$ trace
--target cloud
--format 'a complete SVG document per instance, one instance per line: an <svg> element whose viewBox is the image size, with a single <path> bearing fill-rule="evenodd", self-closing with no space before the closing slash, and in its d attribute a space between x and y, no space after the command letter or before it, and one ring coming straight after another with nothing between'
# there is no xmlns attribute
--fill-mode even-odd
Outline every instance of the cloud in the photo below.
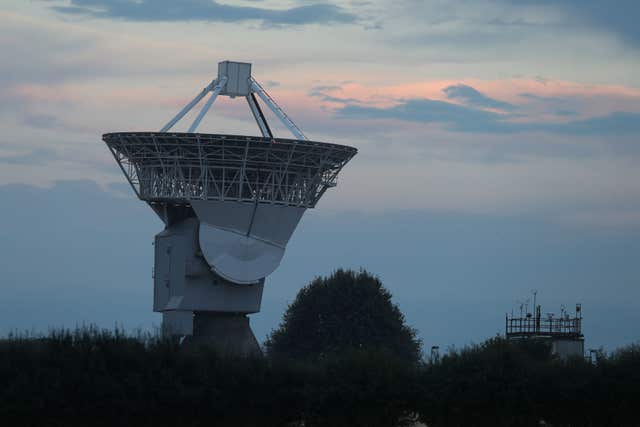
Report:
<svg viewBox="0 0 640 427"><path fill-rule="evenodd" d="M308 94L309 96L318 98L324 102L346 104L358 104L360 100L353 98L348 98L329 94L328 92L342 92L342 87L335 85L317 85L319 86L314 86Z"/></svg>
<svg viewBox="0 0 640 427"><path fill-rule="evenodd" d="M174 0L71 0L70 4L65 6L53 6L52 8L61 13L99 18L116 19L131 21L199 21L222 22L237 22L255 20L272 25L300 25L316 23L324 24L333 23L348 23L356 21L356 16L333 4L321 3L300 6L287 9L275 9L227 5L211 0L186 0L178 2Z"/></svg>
<svg viewBox="0 0 640 427"><path fill-rule="evenodd" d="M408 99L392 107L382 108L362 106L350 104L338 110L338 115L347 118L370 119L395 119L409 121L429 123L442 123L453 130L468 131L501 132L504 128L504 124L499 121L500 115L490 112L459 105L444 101L425 99Z"/></svg>
<svg viewBox="0 0 640 427"><path fill-rule="evenodd" d="M345 104L352 103L358 103L359 101L354 98L346 98L335 96L325 94L321 92L310 92L308 96L316 97L320 99L325 102Z"/></svg>
<svg viewBox="0 0 640 427"><path fill-rule="evenodd" d="M559 102L566 101L566 99L564 98L559 97L543 96L531 93L519 93L518 96L526 99L531 101L542 102Z"/></svg>
<svg viewBox="0 0 640 427"><path fill-rule="evenodd" d="M338 91L342 90L342 87L337 85L317 85L312 88L312 92L319 92L334 91Z"/></svg>
<svg viewBox="0 0 640 427"><path fill-rule="evenodd" d="M96 53L99 49L100 39L96 32L80 30L73 26L65 26L40 20L31 19L13 14L0 12L0 50L3 58L0 62L0 90L23 82L54 83L71 80L84 79L89 75L104 75L104 61L99 61L100 55ZM0 92L0 97L7 95Z"/></svg>
<svg viewBox="0 0 640 427"><path fill-rule="evenodd" d="M577 116L578 114L578 112L573 110L556 110L555 113L558 116L570 117L571 116Z"/></svg>
<svg viewBox="0 0 640 427"><path fill-rule="evenodd" d="M458 84L444 88L443 91L447 98L453 100L458 100L468 105L481 108L488 108L506 111L513 111L516 107L512 104L491 98L487 96L470 86L462 84Z"/></svg>
<svg viewBox="0 0 640 427"><path fill-rule="evenodd" d="M52 115L46 114L34 113L26 111L28 112L23 113L21 117L21 123L27 126L35 128L44 129L48 129L61 128L65 126L58 117Z"/></svg>
<svg viewBox="0 0 640 427"><path fill-rule="evenodd" d="M55 150L48 148L38 148L28 153L15 155L0 156L0 163L19 165L43 165L58 158L58 156Z"/></svg>
<svg viewBox="0 0 640 427"><path fill-rule="evenodd" d="M344 118L367 119L392 119L415 122L444 124L449 130L464 132L508 133L521 132L539 132L562 133L586 136L591 135L619 135L640 133L640 113L632 112L613 112L606 115L560 123L532 122L518 122L508 121L514 116L501 114L438 100L424 99L408 99L390 107L373 107L349 104L337 110L337 115Z"/></svg>
<svg viewBox="0 0 640 427"><path fill-rule="evenodd" d="M640 25L638 25L638 16L640 16L640 3L636 0L618 0L614 2L610 2L599 0L507 0L507 2L516 5L539 5L556 7L562 10L566 15L567 21L600 28L618 35L622 39L636 45L640 44Z"/></svg>
<svg viewBox="0 0 640 427"><path fill-rule="evenodd" d="M563 124L556 124L538 125L538 127L544 130L581 135L615 135L636 133L640 133L640 113L630 112L614 112L608 115L573 121Z"/></svg>
<svg viewBox="0 0 640 427"><path fill-rule="evenodd" d="M77 84L115 77L129 79L137 75L148 78L152 72L157 76L183 75L205 67L211 67L210 49L195 44L184 50L179 39L163 40L145 31L139 34L130 33L126 34L96 25L88 25L80 23L24 16L0 10L0 51L4 60L0 60L0 98L11 95L4 92L22 85L42 85L44 90L53 91L52 86L59 84ZM172 51L172 61L167 61L166 51ZM0 110L8 105L0 101Z"/></svg>

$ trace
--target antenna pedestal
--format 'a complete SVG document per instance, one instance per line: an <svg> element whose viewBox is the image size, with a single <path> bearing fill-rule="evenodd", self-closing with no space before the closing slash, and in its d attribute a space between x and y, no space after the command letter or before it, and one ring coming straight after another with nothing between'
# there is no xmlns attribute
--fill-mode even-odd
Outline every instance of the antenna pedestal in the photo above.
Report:
<svg viewBox="0 0 640 427"><path fill-rule="evenodd" d="M193 335L186 336L183 342L183 346L187 347L210 346L218 350L222 355L261 355L261 351L258 343L250 327L249 318L245 314L236 313L196 312L193 318Z"/></svg>
<svg viewBox="0 0 640 427"><path fill-rule="evenodd" d="M198 230L203 226L195 216L189 216L168 226L155 237L154 310L163 314L163 329L165 333L176 336L185 336L185 345L212 345L227 354L260 354L260 348L250 328L247 314L260 311L264 279L251 284L237 284L224 279L215 273L202 254ZM191 212L184 211L184 215L195 215ZM179 214L174 214L172 218L176 218Z"/></svg>

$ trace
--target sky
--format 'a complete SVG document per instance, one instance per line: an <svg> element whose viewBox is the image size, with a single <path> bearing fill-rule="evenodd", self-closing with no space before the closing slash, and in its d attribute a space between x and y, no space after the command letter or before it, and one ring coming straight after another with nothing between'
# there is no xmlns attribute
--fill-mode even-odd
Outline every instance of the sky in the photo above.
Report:
<svg viewBox="0 0 640 427"><path fill-rule="evenodd" d="M640 340L640 266L640 73L640 2L620 0L612 4L594 0L447 0L349 1L263 0L229 1L109 0L4 0L0 5L0 225L0 333L91 323L148 329L160 323L159 315L151 312L152 237L163 225L146 205L136 199L100 137L105 132L159 129L217 74L217 62L228 59L253 63L253 73L310 139L352 145L360 151L316 207L306 213L278 270L267 279L261 312L250 318L259 341L276 327L287 304L308 281L340 267L364 268L380 276L427 348L477 343L504 330L504 316L536 291L544 313L584 304L586 347L611 349ZM219 99L199 127L200 132L259 134L248 108L238 100ZM276 135L287 136L286 129L275 126ZM186 130L191 115L176 130Z"/></svg>

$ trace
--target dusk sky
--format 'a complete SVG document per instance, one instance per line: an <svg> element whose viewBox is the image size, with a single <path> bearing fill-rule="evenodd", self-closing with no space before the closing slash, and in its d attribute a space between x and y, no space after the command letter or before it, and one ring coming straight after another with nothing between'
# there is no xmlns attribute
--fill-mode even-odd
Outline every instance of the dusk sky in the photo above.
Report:
<svg viewBox="0 0 640 427"><path fill-rule="evenodd" d="M278 324L285 306L305 283L338 267L365 268L380 277L426 345L460 346L504 332L504 315L536 291L545 313L584 304L586 349L602 346L609 349L640 340L640 30L640 2L583 0L312 1L108 0L37 1L3 0L0 4L0 332L95 323L103 327L149 328L160 323L160 315L152 313L152 236L163 228L160 219L134 195L101 138L102 133L129 130L156 131L217 75L217 62L226 59L253 63L253 74L311 139L355 146L360 151L314 210L306 213L277 272L267 279L261 313L250 317L259 341ZM257 135L259 131L245 103L225 98L217 101L198 131ZM176 130L187 130L191 115ZM276 135L289 136L276 126Z"/></svg>

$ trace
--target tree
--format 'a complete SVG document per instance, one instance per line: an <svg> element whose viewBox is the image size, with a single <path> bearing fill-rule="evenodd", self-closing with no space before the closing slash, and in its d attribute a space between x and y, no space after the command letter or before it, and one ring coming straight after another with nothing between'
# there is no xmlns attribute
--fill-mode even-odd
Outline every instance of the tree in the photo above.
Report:
<svg viewBox="0 0 640 427"><path fill-rule="evenodd" d="M421 343L416 337L416 332L405 324L405 319L399 308L392 301L392 297L389 291L385 289L380 280L366 271L339 270L328 277L319 277L300 290L294 302L287 308L282 323L270 336L265 344L267 353L271 355L281 355L303 359L316 358L358 350L362 350L382 352L409 362L417 363L421 356Z"/></svg>

